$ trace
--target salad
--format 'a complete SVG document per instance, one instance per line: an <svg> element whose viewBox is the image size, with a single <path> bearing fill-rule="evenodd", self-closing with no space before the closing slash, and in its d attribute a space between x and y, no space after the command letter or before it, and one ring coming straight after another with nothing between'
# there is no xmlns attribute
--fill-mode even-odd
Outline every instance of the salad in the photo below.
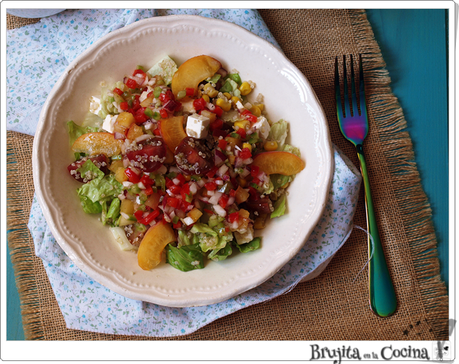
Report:
<svg viewBox="0 0 459 364"><path fill-rule="evenodd" d="M261 93L255 96L256 84L249 80L242 80L237 70L228 71L213 57L202 55L187 60L179 67L168 55L148 70L139 65L130 75L110 86L102 84L101 95L91 97L90 110L80 125L71 120L67 122L71 148L76 160L68 166L69 175L82 184L76 191L85 213L99 215L102 224L108 226L121 249L136 251L139 265L144 270L151 270L162 261L164 250L167 263L180 270L187 271L204 268L207 260L219 261L226 259L235 252L245 253L261 248L261 237L254 231L263 229L269 220L286 214L287 186L305 166L298 148L286 143L288 124L285 120L269 121Z"/></svg>

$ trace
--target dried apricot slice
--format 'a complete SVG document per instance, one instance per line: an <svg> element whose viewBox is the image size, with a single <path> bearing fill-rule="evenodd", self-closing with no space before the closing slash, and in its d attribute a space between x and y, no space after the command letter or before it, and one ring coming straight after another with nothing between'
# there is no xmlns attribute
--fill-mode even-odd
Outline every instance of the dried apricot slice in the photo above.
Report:
<svg viewBox="0 0 459 364"><path fill-rule="evenodd" d="M138 255L138 263L141 268L145 270L150 270L157 266L162 261L162 253L167 244L176 241L175 233L171 225L163 221L162 221L148 229L140 244L137 255Z"/></svg>
<svg viewBox="0 0 459 364"><path fill-rule="evenodd" d="M302 159L295 155L289 152L277 151L273 151L271 152L264 152L259 154L254 157L252 165L258 166L262 171L269 175L271 174L292 175L297 174L305 168L305 163Z"/></svg>

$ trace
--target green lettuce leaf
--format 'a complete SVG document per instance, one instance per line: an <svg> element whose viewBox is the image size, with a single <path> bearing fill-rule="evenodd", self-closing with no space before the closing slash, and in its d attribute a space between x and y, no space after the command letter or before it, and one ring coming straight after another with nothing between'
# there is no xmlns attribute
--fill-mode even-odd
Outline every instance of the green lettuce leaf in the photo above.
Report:
<svg viewBox="0 0 459 364"><path fill-rule="evenodd" d="M271 213L270 217L273 218L281 216L285 214L286 210L286 194L284 193L276 200L273 206L274 207L274 211Z"/></svg>
<svg viewBox="0 0 459 364"><path fill-rule="evenodd" d="M178 247L191 245L191 242L189 237L185 231L183 230L178 230Z"/></svg>
<svg viewBox="0 0 459 364"><path fill-rule="evenodd" d="M113 227L115 227L119 225L120 212L121 200L118 198L114 198L116 199L113 199L108 207L108 201L103 201L102 206L102 211L101 220L104 226L105 225L109 225Z"/></svg>
<svg viewBox="0 0 459 364"><path fill-rule="evenodd" d="M287 137L288 131L288 124L285 120L281 119L271 125L271 128L267 139L269 140L276 141L278 144L278 150L283 146Z"/></svg>
<svg viewBox="0 0 459 364"><path fill-rule="evenodd" d="M69 135L70 145L74 145L73 144L77 138L84 134L95 132L99 131L99 128L94 126L85 126L85 127L77 125L76 123L71 120L67 122L67 127Z"/></svg>
<svg viewBox="0 0 459 364"><path fill-rule="evenodd" d="M258 237L247 243L239 245L240 244L235 244L237 248L238 248L240 252L245 253L255 250L259 249L261 245L260 246L261 239L262 238Z"/></svg>
<svg viewBox="0 0 459 364"><path fill-rule="evenodd" d="M200 248L198 244L189 245L178 248L170 244L168 244L166 248L166 252L167 262L175 268L185 272L193 270L200 269L204 268L204 255Z"/></svg>
<svg viewBox="0 0 459 364"><path fill-rule="evenodd" d="M96 201L97 202L92 202L88 197L79 195L79 199L80 197L80 202L82 206L84 212L90 214L98 214L102 212L102 207L100 203Z"/></svg>
<svg viewBox="0 0 459 364"><path fill-rule="evenodd" d="M231 232L230 232L223 235L219 236L218 241L216 245L213 250L209 253L208 258L212 260L223 260L227 258L232 252L230 241L234 240L233 239L233 236Z"/></svg>
<svg viewBox="0 0 459 364"><path fill-rule="evenodd" d="M163 79L166 85L168 85L171 83L173 75L174 75L178 68L176 63L168 56L166 56L162 59L146 72L152 76L160 75Z"/></svg>
<svg viewBox="0 0 459 364"><path fill-rule="evenodd" d="M218 250L213 250L208 256L208 258L214 261L219 261L224 260L229 256L232 254L232 249L231 244L229 244L227 243L224 247Z"/></svg>
<svg viewBox="0 0 459 364"><path fill-rule="evenodd" d="M296 156L301 157L300 151L299 148L293 146L288 144L285 144L278 150L282 151L289 152L296 155Z"/></svg>
<svg viewBox="0 0 459 364"><path fill-rule="evenodd" d="M100 202L104 201L108 201L119 195L123 189L123 185L116 180L114 175L107 175L102 178L94 179L84 185L78 189L78 195L87 197L93 202L99 201Z"/></svg>
<svg viewBox="0 0 459 364"><path fill-rule="evenodd" d="M272 174L271 176L270 174L270 179L273 185L274 190L276 190L282 187L286 184L292 180L291 176L287 176L278 174Z"/></svg>

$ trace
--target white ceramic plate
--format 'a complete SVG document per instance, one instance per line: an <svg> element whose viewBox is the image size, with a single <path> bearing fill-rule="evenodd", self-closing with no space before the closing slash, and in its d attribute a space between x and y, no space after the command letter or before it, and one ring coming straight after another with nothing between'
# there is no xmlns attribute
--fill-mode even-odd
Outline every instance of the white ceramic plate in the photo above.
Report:
<svg viewBox="0 0 459 364"><path fill-rule="evenodd" d="M241 27L223 21L193 16L169 16L143 20L109 34L89 48L70 65L52 90L42 110L33 150L33 174L37 196L51 230L58 243L75 264L96 281L116 292L127 297L172 307L198 306L221 302L259 285L271 277L301 249L323 212L333 170L333 156L327 123L322 109L310 85L301 72L275 47ZM206 54L220 60L226 69L237 69L244 80L253 80L256 84L256 91L263 94L267 111L271 120L286 119L290 124L291 144L299 147L307 166L296 178L289 188L288 214L272 221L262 234L262 248L251 253L234 255L222 262L209 262L205 269L184 273L164 263L151 271L144 271L138 267L136 253L120 251L108 228L102 226L97 216L85 214L82 210L76 192L80 185L68 175L66 167L73 161L66 126L68 119L80 124L89 108L89 97L99 93L101 80L109 84L124 77L138 65L151 66L166 54L180 64L192 56Z"/></svg>

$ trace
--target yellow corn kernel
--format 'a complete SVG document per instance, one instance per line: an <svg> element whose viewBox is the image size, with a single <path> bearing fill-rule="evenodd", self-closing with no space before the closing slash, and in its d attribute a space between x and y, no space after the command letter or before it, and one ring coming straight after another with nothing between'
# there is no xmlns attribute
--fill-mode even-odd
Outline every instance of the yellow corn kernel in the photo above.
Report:
<svg viewBox="0 0 459 364"><path fill-rule="evenodd" d="M207 94L203 94L205 95L202 95L202 97L206 102L210 102L210 99L208 95Z"/></svg>
<svg viewBox="0 0 459 364"><path fill-rule="evenodd" d="M239 101L239 102L243 102L242 101L239 97L235 96L233 96L231 97L231 101L234 105L235 104Z"/></svg>
<svg viewBox="0 0 459 364"><path fill-rule="evenodd" d="M261 112L260 108L256 105L253 105L251 109L249 110L253 113L252 114L258 117L261 116Z"/></svg>
<svg viewBox="0 0 459 364"><path fill-rule="evenodd" d="M208 83L204 86L204 90L207 95L212 98L217 96L218 95L218 91L209 83Z"/></svg>
<svg viewBox="0 0 459 364"><path fill-rule="evenodd" d="M264 149L267 151L273 151L277 150L278 146L278 143L275 141L266 141L264 144Z"/></svg>
<svg viewBox="0 0 459 364"><path fill-rule="evenodd" d="M265 110L264 109L264 104L260 103L262 104L256 104L256 105L260 110L261 111Z"/></svg>
<svg viewBox="0 0 459 364"><path fill-rule="evenodd" d="M231 103L220 98L216 100L216 105L220 107L225 111L229 111L231 108Z"/></svg>
<svg viewBox="0 0 459 364"><path fill-rule="evenodd" d="M248 95L252 90L248 82L243 82L239 88L240 91L243 96Z"/></svg>
<svg viewBox="0 0 459 364"><path fill-rule="evenodd" d="M251 152L252 150L252 145L249 143L243 143L243 148L248 148Z"/></svg>
<svg viewBox="0 0 459 364"><path fill-rule="evenodd" d="M229 100L233 97L232 96L230 93L226 92L222 94Z"/></svg>
<svg viewBox="0 0 459 364"><path fill-rule="evenodd" d="M250 128L250 124L249 120L243 119L245 120L239 120L234 123L234 126L240 128L244 128L242 129L248 130Z"/></svg>

